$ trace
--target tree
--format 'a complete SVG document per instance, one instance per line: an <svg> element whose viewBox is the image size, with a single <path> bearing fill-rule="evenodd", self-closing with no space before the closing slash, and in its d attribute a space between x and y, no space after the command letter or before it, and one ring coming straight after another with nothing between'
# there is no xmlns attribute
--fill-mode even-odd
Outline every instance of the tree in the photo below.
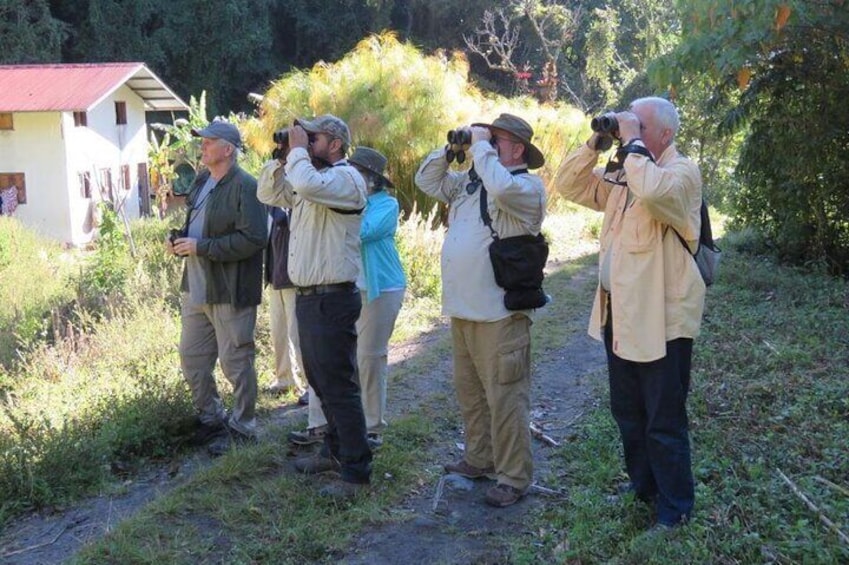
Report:
<svg viewBox="0 0 849 565"><path fill-rule="evenodd" d="M532 36L537 49L542 55L540 78L536 82L535 94L542 101L553 102L558 93L558 64L564 44L572 38L576 29L577 14L552 0L509 0L507 6L484 10L481 25L472 34L463 36L467 48L486 62L488 68L509 73L517 85L519 93L529 93L529 82L532 66L529 61L528 35ZM523 32L523 27L530 28L531 33Z"/></svg>
<svg viewBox="0 0 849 565"><path fill-rule="evenodd" d="M733 196L736 221L759 229L775 245L780 257L793 263L822 262L832 273L849 273L849 221L845 218L849 203L849 162L844 158L849 144L849 114L845 110L845 101L849 95L849 11L844 0L704 0L680 2L685 26L681 46L654 66L651 73L657 84L669 84L677 91L687 73L702 72L718 86L711 107L721 110L713 122L720 132L729 135L744 131L745 137L737 168L741 187Z"/></svg>
<svg viewBox="0 0 849 565"><path fill-rule="evenodd" d="M52 16L47 0L0 0L0 64L43 63L61 61L61 45L68 32L67 26Z"/></svg>

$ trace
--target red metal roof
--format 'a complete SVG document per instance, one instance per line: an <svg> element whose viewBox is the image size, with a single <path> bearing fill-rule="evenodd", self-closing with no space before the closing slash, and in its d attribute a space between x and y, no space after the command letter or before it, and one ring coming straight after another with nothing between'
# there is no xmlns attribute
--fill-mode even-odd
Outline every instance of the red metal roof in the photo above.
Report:
<svg viewBox="0 0 849 565"><path fill-rule="evenodd" d="M86 111L90 110L106 97L125 84L139 95L145 102L146 110L187 110L188 106L141 62L123 63L59 64L33 65L0 65L0 112Z"/></svg>

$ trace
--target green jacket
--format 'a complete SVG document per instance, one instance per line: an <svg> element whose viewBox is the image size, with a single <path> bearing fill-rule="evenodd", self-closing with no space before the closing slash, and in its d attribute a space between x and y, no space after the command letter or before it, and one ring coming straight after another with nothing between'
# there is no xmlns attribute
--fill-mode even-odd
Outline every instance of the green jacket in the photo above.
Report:
<svg viewBox="0 0 849 565"><path fill-rule="evenodd" d="M228 303L238 307L255 306L261 302L262 285L263 251L268 239L267 228L268 209L256 198L256 179L235 164L214 188L206 205L206 213L202 238L197 241L197 255L202 265L207 285L207 303L212 304ZM192 204L209 176L209 171L204 171L197 176L187 197L187 226ZM181 285L183 291L188 292L187 272L184 267Z"/></svg>

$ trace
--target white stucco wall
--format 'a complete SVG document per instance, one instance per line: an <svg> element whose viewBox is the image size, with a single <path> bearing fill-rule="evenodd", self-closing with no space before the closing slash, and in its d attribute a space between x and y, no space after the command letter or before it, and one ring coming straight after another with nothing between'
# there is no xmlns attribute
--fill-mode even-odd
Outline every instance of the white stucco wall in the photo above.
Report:
<svg viewBox="0 0 849 565"><path fill-rule="evenodd" d="M0 173L24 172L27 194L26 204L19 205L15 214L25 225L48 236L64 241L71 241L71 219L69 213L69 197L66 182L67 177L63 138L61 132L61 114L57 112L38 113L13 113L14 131L0 131Z"/></svg>
<svg viewBox="0 0 849 565"><path fill-rule="evenodd" d="M138 174L138 164L147 162L147 134L143 101L127 87L123 86L87 113L87 127L74 127L73 113L65 113L63 117L63 129L68 148L66 161L67 181L70 196L69 205L72 229L72 241L77 244L89 241L93 236L90 219L92 204L107 196L101 192L102 169L110 169L112 178L113 195L119 202L123 199L123 207L130 219L139 217ZM90 173L92 197L91 201L83 198L78 175L86 171ZM127 110L127 125L116 125L115 101L125 101ZM123 187L121 168L124 164L129 166L130 180L129 187Z"/></svg>
<svg viewBox="0 0 849 565"><path fill-rule="evenodd" d="M76 245L88 243L96 233L93 221L94 206L101 198L99 187L103 168L111 171L114 197L124 199L124 208L130 219L139 217L138 164L147 162L147 133L143 100L124 85L87 113L87 127L75 127L73 112L13 113L14 131L0 130L0 173L23 172L26 178L27 202L18 207L16 215L25 225L55 239ZM115 101L126 101L127 125L116 125ZM84 198L80 180L80 173L90 172L92 199ZM129 165L130 187L123 187L121 165Z"/></svg>

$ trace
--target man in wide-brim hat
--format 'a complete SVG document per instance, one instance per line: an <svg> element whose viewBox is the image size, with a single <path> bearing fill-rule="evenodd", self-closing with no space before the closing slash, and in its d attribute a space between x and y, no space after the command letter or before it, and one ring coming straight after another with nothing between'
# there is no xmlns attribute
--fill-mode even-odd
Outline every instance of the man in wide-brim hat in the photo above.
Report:
<svg viewBox="0 0 849 565"><path fill-rule="evenodd" d="M491 218L491 228L501 238L539 234L545 211L546 194L542 179L528 170L541 167L546 159L532 142L533 130L525 120L511 114L502 114L490 124L472 124L470 154L474 167L468 171L450 171L445 148L430 152L416 173L415 183L423 192L448 204L448 227L442 249L443 314L451 317L455 388L465 427L465 447L463 459L444 465L447 472L473 479L488 478L498 482L486 492L485 502L496 507L511 506L526 494L532 482L533 466L529 429L530 393L530 310L508 309L507 291L496 283L488 248L493 240L490 229L482 219L482 206Z"/></svg>
<svg viewBox="0 0 849 565"><path fill-rule="evenodd" d="M545 162L545 158L539 148L532 143L533 131L531 127L526 121L519 117L508 113L503 113L490 124L482 123L474 123L471 127L481 127L488 128L493 138L498 139L505 137L515 143L521 143L525 148L527 152L524 161L529 169L536 169L542 167Z"/></svg>

